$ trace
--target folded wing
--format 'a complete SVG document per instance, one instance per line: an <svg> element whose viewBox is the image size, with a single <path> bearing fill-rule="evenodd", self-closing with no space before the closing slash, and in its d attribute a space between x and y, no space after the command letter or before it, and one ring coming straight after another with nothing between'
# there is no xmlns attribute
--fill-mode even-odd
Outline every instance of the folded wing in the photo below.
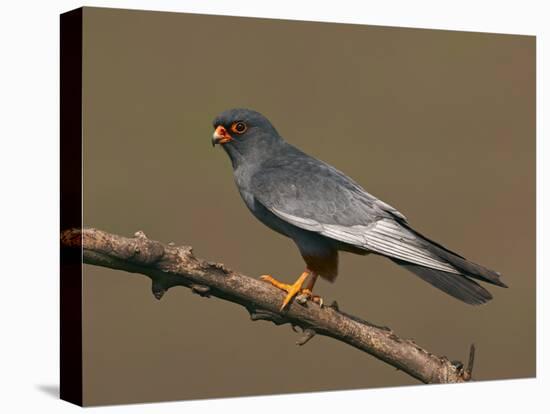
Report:
<svg viewBox="0 0 550 414"><path fill-rule="evenodd" d="M471 262L422 235L410 227L402 213L368 193L351 179L332 167L313 158L288 157L263 167L261 174L253 175L251 187L255 200L281 219L297 227L320 234L326 237L355 247L386 256L436 287L465 302L475 304L492 299L490 293L468 277L502 286L506 286L500 281L498 273Z"/></svg>

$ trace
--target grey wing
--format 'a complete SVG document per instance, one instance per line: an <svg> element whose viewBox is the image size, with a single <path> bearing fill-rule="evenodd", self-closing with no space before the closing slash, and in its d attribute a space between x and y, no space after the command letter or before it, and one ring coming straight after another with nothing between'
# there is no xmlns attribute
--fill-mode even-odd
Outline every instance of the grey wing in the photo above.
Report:
<svg viewBox="0 0 550 414"><path fill-rule="evenodd" d="M268 209L272 207L288 214L306 219L311 219L320 223L350 226L359 224L367 225L380 218L391 217L399 220L406 221L406 217L394 208L378 199L367 192L353 180L331 166L311 157L286 155L285 158L272 160L266 164L256 173L252 177L250 181L250 189L255 198Z"/></svg>
<svg viewBox="0 0 550 414"><path fill-rule="evenodd" d="M268 209L282 219L298 227L321 234L332 239L396 259L451 273L460 274L458 270L443 261L422 246L422 241L393 219L382 218L367 226L360 225L346 226L320 223L312 219L306 219L286 213L273 207Z"/></svg>
<svg viewBox="0 0 550 414"><path fill-rule="evenodd" d="M317 160L310 161L301 159L299 164L290 164L280 163L271 167L263 168L261 174L254 175L251 181L252 192L256 200L279 218L297 227L320 234L331 239L396 259L452 273L459 273L456 269L424 248L422 240L400 223L406 221L405 217L392 207L369 194L356 183L339 171Z"/></svg>

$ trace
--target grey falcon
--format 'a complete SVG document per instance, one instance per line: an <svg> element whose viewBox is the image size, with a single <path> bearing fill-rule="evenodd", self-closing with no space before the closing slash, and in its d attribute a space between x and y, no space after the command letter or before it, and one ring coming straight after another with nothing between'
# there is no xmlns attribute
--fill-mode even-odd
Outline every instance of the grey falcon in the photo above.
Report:
<svg viewBox="0 0 550 414"><path fill-rule="evenodd" d="M320 298L311 293L318 276L333 282L338 274L338 251L364 255L371 253L384 256L413 273L440 290L468 304L482 304L492 299L492 295L474 279L502 287L507 287L500 279L499 273L472 262L421 234L410 226L406 217L393 207L370 194L357 183L336 168L307 154L284 140L267 118L258 112L249 109L238 108L225 111L214 119L213 145L220 144L229 156L233 169L234 181L243 200L253 215L269 228L290 238L295 242L306 264L306 269L292 285L283 283L266 274L262 279L287 292L280 310L284 309L299 292L318 302Z"/></svg>

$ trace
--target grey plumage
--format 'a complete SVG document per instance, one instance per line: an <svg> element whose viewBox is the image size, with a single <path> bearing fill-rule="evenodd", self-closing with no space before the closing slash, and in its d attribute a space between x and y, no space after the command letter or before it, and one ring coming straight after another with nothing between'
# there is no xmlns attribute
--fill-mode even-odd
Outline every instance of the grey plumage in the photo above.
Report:
<svg viewBox="0 0 550 414"><path fill-rule="evenodd" d="M483 303L491 299L491 294L472 279L476 279L496 285L505 287L498 273L471 262L422 235L410 227L405 216L394 208L365 191L360 185L335 168L306 154L285 141L267 119L257 112L245 109L233 109L223 113L214 120L214 127L222 126L229 131L238 121L248 126L243 134L232 134L233 139L223 145L232 162L235 181L243 200L254 215L270 228L293 239L311 270L330 280L337 276L338 251L345 251L361 254L373 253L385 256L409 270L437 288L466 303L475 304Z"/></svg>

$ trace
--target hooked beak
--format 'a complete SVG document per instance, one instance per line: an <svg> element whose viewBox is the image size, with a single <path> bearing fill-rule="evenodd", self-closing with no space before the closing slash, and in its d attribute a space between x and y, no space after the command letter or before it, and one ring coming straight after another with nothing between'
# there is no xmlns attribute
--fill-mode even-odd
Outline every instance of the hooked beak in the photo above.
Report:
<svg viewBox="0 0 550 414"><path fill-rule="evenodd" d="M220 126L217 126L213 134L212 139L212 146L214 146L217 144L224 144L233 140L231 136L223 126L219 125Z"/></svg>

